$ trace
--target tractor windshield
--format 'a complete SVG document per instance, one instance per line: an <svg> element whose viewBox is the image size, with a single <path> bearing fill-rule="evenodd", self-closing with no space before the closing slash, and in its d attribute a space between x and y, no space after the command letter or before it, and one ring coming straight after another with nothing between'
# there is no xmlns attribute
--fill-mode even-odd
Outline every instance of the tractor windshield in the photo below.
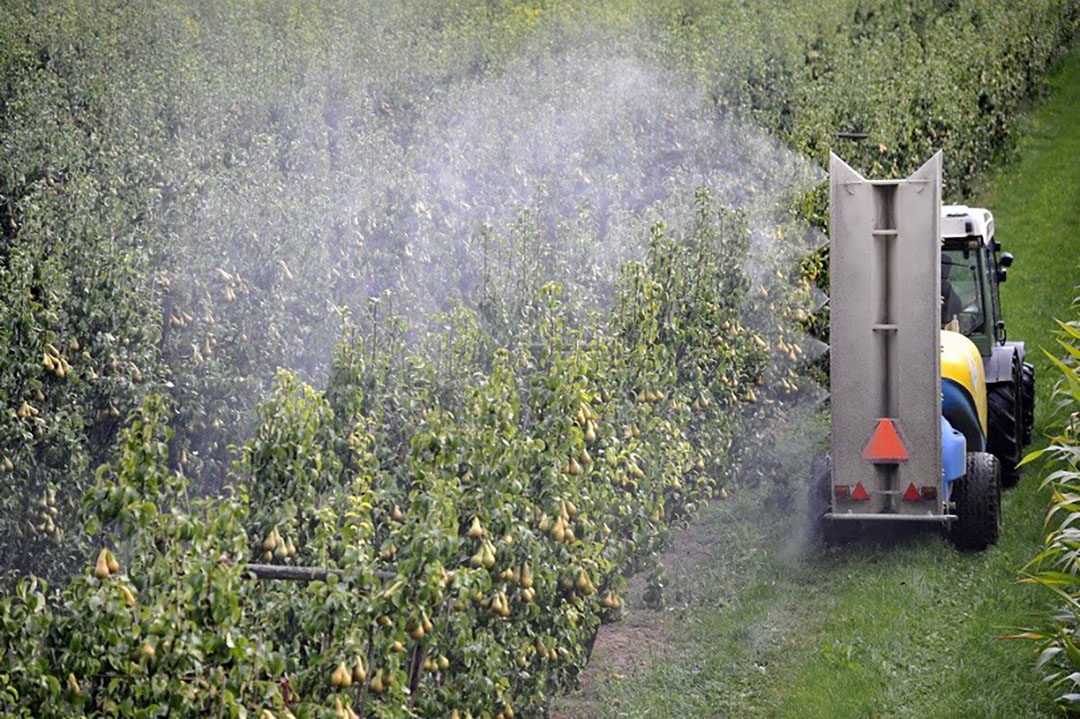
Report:
<svg viewBox="0 0 1080 719"><path fill-rule="evenodd" d="M968 248L945 249L941 256L942 314L943 326L956 318L961 334L968 335L981 331L984 324L984 315L981 288L979 282L978 251Z"/></svg>

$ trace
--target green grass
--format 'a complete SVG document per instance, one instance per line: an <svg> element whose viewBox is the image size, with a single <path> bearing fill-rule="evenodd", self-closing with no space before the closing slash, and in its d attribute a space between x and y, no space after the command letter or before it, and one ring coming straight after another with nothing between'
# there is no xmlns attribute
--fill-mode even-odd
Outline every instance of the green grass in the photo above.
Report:
<svg viewBox="0 0 1080 719"><path fill-rule="evenodd" d="M788 515L761 507L760 499L750 494L714 510L694 532L714 538L709 554L679 578L679 600L665 618L656 618L665 636L663 651L652 650L649 666L632 677L618 678L594 665L594 678L581 694L555 702L560 716L601 717L916 717L920 719L963 717L1041 717L1055 714L1053 699L1032 668L1032 644L996 638L1031 622L1034 614L1046 608L1048 600L1033 587L1017 583L1017 569L1039 550L1046 497L1039 489L1038 469L1028 469L1019 486L1005 495L1003 536L997 546L980 554L959 554L940 536L929 532L895 540L868 540L828 551L793 548ZM1024 119L1016 160L991 179L972 204L986 204L995 214L999 238L1017 259L1002 290L1010 338L1026 340L1039 377L1036 433L1047 425L1051 371L1039 347L1053 348L1054 319L1065 315L1080 278L1080 75L1080 46L1066 57L1049 82L1049 98Z"/></svg>

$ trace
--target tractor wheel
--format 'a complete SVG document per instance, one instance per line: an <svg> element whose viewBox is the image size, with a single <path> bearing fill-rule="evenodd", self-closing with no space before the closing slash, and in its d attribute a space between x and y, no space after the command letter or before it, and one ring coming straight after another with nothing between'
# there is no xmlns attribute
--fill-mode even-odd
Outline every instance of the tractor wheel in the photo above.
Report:
<svg viewBox="0 0 1080 719"><path fill-rule="evenodd" d="M1003 487L1009 488L1015 485L1019 478L1019 471L1016 466L1021 461L1023 435L1024 429L1020 363L1014 354L1012 381L1005 383L997 383L990 386L987 396L988 425L987 450L999 459L1001 467L1001 483Z"/></svg>
<svg viewBox="0 0 1080 719"><path fill-rule="evenodd" d="M813 456L810 471L810 482L807 505L809 525L815 533L819 533L823 522L822 516L831 508L831 456L829 452Z"/></svg>
<svg viewBox="0 0 1080 719"><path fill-rule="evenodd" d="M951 483L951 499L958 519L953 522L950 532L950 539L957 548L966 551L980 551L997 542L1000 530L1001 512L1000 464L993 454L981 452L969 452L967 456L966 475Z"/></svg>
<svg viewBox="0 0 1080 719"><path fill-rule="evenodd" d="M808 494L808 512L809 526L814 537L822 540L826 544L840 544L852 541L857 535L857 529L852 522L836 522L823 519L823 515L830 510L832 505L831 454L827 452L814 456L811 465L811 481Z"/></svg>
<svg viewBox="0 0 1080 719"><path fill-rule="evenodd" d="M1022 366L1021 389L1022 420L1023 426L1022 441L1025 446L1031 443L1033 435L1035 395L1035 367L1030 363L1024 362Z"/></svg>

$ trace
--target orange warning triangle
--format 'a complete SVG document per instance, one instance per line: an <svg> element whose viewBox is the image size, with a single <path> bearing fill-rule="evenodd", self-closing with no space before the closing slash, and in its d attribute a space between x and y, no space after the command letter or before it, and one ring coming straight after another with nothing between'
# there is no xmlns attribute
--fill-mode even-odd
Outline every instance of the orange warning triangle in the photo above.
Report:
<svg viewBox="0 0 1080 719"><path fill-rule="evenodd" d="M888 418L878 419L878 423L863 453L863 458L872 463L879 464L894 464L906 461L909 457L907 450L892 420Z"/></svg>
<svg viewBox="0 0 1080 719"><path fill-rule="evenodd" d="M865 501L870 499L868 492L861 481L858 481L851 496L852 500L861 501Z"/></svg>

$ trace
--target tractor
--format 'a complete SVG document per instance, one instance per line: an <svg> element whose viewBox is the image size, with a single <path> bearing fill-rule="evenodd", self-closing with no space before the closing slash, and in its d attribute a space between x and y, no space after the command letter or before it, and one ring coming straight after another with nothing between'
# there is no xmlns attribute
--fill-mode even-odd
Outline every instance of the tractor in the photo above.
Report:
<svg viewBox="0 0 1080 719"><path fill-rule="evenodd" d="M921 523L944 527L958 549L979 550L996 543L1001 526L1001 488L1015 485L1023 447L1031 440L1034 404L1034 368L1025 361L1025 343L1007 340L998 289L1014 259L994 237L994 219L987 209L941 204L941 152L903 180L866 180L836 156L830 156L830 378L831 448L812 461L809 506L812 521L829 542L849 540L874 523Z"/></svg>

